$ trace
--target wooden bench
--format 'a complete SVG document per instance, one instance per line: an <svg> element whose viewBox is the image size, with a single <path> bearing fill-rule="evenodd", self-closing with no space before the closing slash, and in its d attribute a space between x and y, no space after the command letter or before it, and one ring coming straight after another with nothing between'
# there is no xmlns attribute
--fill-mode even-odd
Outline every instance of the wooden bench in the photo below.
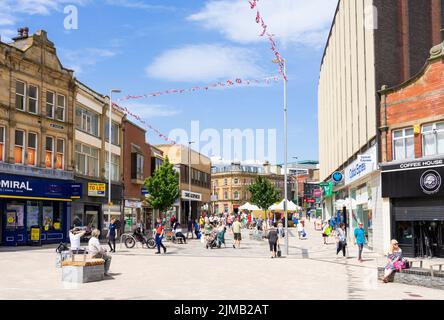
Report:
<svg viewBox="0 0 444 320"><path fill-rule="evenodd" d="M85 254L85 261L76 261L74 257L72 260L64 261L62 263L62 281L65 282L84 283L103 280L104 278L104 269L105 259L98 259L86 258Z"/></svg>

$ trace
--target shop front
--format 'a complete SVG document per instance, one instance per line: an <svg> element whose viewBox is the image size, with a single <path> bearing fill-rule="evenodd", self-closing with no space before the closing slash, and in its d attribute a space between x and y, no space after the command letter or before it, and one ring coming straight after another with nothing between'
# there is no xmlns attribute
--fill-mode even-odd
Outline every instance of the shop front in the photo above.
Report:
<svg viewBox="0 0 444 320"><path fill-rule="evenodd" d="M182 190L181 195L181 199L180 204L181 208L179 212L180 217L178 216L176 217L180 218L180 223L182 224L187 223L190 213L192 220L197 219L199 215L198 211L202 209L202 194L200 193L186 191ZM191 203L191 209L189 208Z"/></svg>
<svg viewBox="0 0 444 320"><path fill-rule="evenodd" d="M2 244L7 246L26 245L31 243L31 228L39 228L40 238L42 244L62 242L67 240L69 225L72 198L81 197L81 186L70 181L38 178L7 174L0 174L0 239Z"/></svg>
<svg viewBox="0 0 444 320"><path fill-rule="evenodd" d="M112 184L111 193L111 202L110 211L108 214L108 184L103 182L90 180L82 178L76 178L75 182L82 185L82 197L75 200L72 204L72 214L70 224L73 226L91 229L97 228L97 229L101 230L101 238L105 237L107 233L110 220L113 218L120 220L122 219L122 186L118 184Z"/></svg>
<svg viewBox="0 0 444 320"><path fill-rule="evenodd" d="M138 221L145 221L144 223L146 224L146 216L144 217L145 213L142 209L142 202L137 200L130 200L126 199L124 203L124 221L125 223L124 228L124 232L131 232L133 228L134 224L135 226ZM151 224L151 223L147 224L150 228Z"/></svg>
<svg viewBox="0 0 444 320"><path fill-rule="evenodd" d="M382 197L390 199L391 235L393 239L397 239L405 255L411 257L444 257L444 188L443 184L444 170L444 158L435 158L427 160L420 160L398 163L381 164L382 174Z"/></svg>

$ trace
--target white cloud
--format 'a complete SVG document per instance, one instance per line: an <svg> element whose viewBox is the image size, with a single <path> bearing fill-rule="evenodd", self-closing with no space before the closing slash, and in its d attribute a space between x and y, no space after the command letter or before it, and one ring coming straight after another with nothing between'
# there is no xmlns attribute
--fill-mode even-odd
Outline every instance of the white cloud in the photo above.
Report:
<svg viewBox="0 0 444 320"><path fill-rule="evenodd" d="M60 49L62 64L67 68L74 70L78 74L82 73L85 67L95 66L101 60L113 57L118 53L114 51L106 49L92 48L88 48L76 50L66 50L68 49Z"/></svg>
<svg viewBox="0 0 444 320"><path fill-rule="evenodd" d="M263 76L265 74L256 63L259 59L257 53L253 50L236 47L219 45L201 44L203 45L190 45L182 48L169 50L165 52L155 59L151 65L146 68L146 72L149 77L170 81L190 82L205 81L213 81L228 78L246 78Z"/></svg>
<svg viewBox="0 0 444 320"><path fill-rule="evenodd" d="M270 0L268 1L258 1L258 8L268 27L267 31L276 35L277 38L285 44L290 43L295 43L318 47L324 45L334 14L337 2L333 0ZM204 27L211 30L216 30L230 40L243 44L257 42L265 39L259 36L262 30L259 24L255 23L256 10L251 10L247 1L243 0L219 0L221 1L209 0L201 11L188 17L188 20L200 23Z"/></svg>
<svg viewBox="0 0 444 320"><path fill-rule="evenodd" d="M12 36L13 38L16 34L15 30L9 29L0 29L0 33L1 41L7 43L12 42Z"/></svg>
<svg viewBox="0 0 444 320"><path fill-rule="evenodd" d="M139 102L122 102L121 105L128 108L130 111L144 119L148 119L156 117L168 117L177 115L181 113L181 111L165 105L157 104L147 104ZM133 120L130 115L128 119Z"/></svg>
<svg viewBox="0 0 444 320"><path fill-rule="evenodd" d="M151 11L154 10L175 10L175 7L159 5L154 5L145 3L142 1L120 0L106 0L106 4L116 6L128 8L133 9L138 9Z"/></svg>

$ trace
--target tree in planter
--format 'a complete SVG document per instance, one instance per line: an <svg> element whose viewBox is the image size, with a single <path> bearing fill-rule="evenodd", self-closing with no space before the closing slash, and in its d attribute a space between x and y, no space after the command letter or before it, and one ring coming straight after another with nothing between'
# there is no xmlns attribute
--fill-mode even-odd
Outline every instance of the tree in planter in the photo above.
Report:
<svg viewBox="0 0 444 320"><path fill-rule="evenodd" d="M154 172L152 176L147 178L144 185L148 192L149 196L147 197L147 201L153 209L159 210L161 212L171 208L179 196L179 173L175 171L172 164L167 157L161 166L156 170Z"/></svg>
<svg viewBox="0 0 444 320"><path fill-rule="evenodd" d="M275 203L280 200L280 195L279 191L275 188L269 180L262 176L260 176L256 179L255 183L249 186L248 189L252 196L250 200L252 204L256 205L265 211L267 217L268 217L267 212L269 207Z"/></svg>

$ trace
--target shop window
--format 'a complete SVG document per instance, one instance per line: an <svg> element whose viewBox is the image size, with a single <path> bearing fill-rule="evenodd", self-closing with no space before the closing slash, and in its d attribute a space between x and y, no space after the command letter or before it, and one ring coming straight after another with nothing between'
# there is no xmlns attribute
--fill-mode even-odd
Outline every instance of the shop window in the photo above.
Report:
<svg viewBox="0 0 444 320"><path fill-rule="evenodd" d="M35 133L29 132L28 135L28 139L27 158L27 165L34 166L36 166L37 146L37 134Z"/></svg>
<svg viewBox="0 0 444 320"><path fill-rule="evenodd" d="M413 245L413 227L412 222L397 222L396 225L396 238L400 244L404 244Z"/></svg>
<svg viewBox="0 0 444 320"><path fill-rule="evenodd" d="M423 156L429 156L439 154L444 154L444 121L439 123L427 124L422 127L423 143Z"/></svg>
<svg viewBox="0 0 444 320"><path fill-rule="evenodd" d="M26 217L27 224L27 228L28 232L33 226L40 226L40 222L39 215L40 217L39 210L40 206L38 201L27 201L27 219Z"/></svg>
<svg viewBox="0 0 444 320"><path fill-rule="evenodd" d="M15 130L15 141L14 156L15 164L22 164L24 163L24 159L25 139L25 135L24 131L20 130Z"/></svg>
<svg viewBox="0 0 444 320"><path fill-rule="evenodd" d="M30 85L29 84L28 93L28 110L30 113L37 114L38 112L38 89L36 86Z"/></svg>
<svg viewBox="0 0 444 320"><path fill-rule="evenodd" d="M393 159L396 160L407 159L414 158L414 135L413 128L404 128L406 129L397 130L393 131Z"/></svg>
<svg viewBox="0 0 444 320"><path fill-rule="evenodd" d="M7 229L14 228L23 228L24 226L25 206L23 202L17 201L12 201L7 204L6 209L6 213L7 217L6 222L6 227Z"/></svg>
<svg viewBox="0 0 444 320"><path fill-rule="evenodd" d="M65 105L66 101L65 96L61 95L57 95L57 104L55 112L55 118L60 121L64 121L65 111Z"/></svg>
<svg viewBox="0 0 444 320"><path fill-rule="evenodd" d="M5 150L5 127L0 127L0 162L3 162L4 160L5 154L4 156Z"/></svg>
<svg viewBox="0 0 444 320"><path fill-rule="evenodd" d="M57 139L56 148L56 163L55 168L61 170L65 169L64 168L64 149L65 151L64 140L62 139Z"/></svg>
<svg viewBox="0 0 444 320"><path fill-rule="evenodd" d="M71 226L74 227L79 227L84 226L84 207L83 203L81 203L73 202L72 205L71 209L72 215Z"/></svg>
<svg viewBox="0 0 444 320"><path fill-rule="evenodd" d="M53 160L54 142L54 138L52 137L46 137L45 152L45 167L48 168L52 168L53 166Z"/></svg>
<svg viewBox="0 0 444 320"><path fill-rule="evenodd" d="M55 96L53 92L47 91L46 94L46 114L48 118L54 118L54 114Z"/></svg>
<svg viewBox="0 0 444 320"><path fill-rule="evenodd" d="M16 109L23 111L25 111L25 103L26 91L26 87L25 83L20 81L16 81Z"/></svg>
<svg viewBox="0 0 444 320"><path fill-rule="evenodd" d="M59 202L48 201L44 201L43 204L42 211L43 229L44 231L57 230L62 230L62 212L61 207L63 205Z"/></svg>

